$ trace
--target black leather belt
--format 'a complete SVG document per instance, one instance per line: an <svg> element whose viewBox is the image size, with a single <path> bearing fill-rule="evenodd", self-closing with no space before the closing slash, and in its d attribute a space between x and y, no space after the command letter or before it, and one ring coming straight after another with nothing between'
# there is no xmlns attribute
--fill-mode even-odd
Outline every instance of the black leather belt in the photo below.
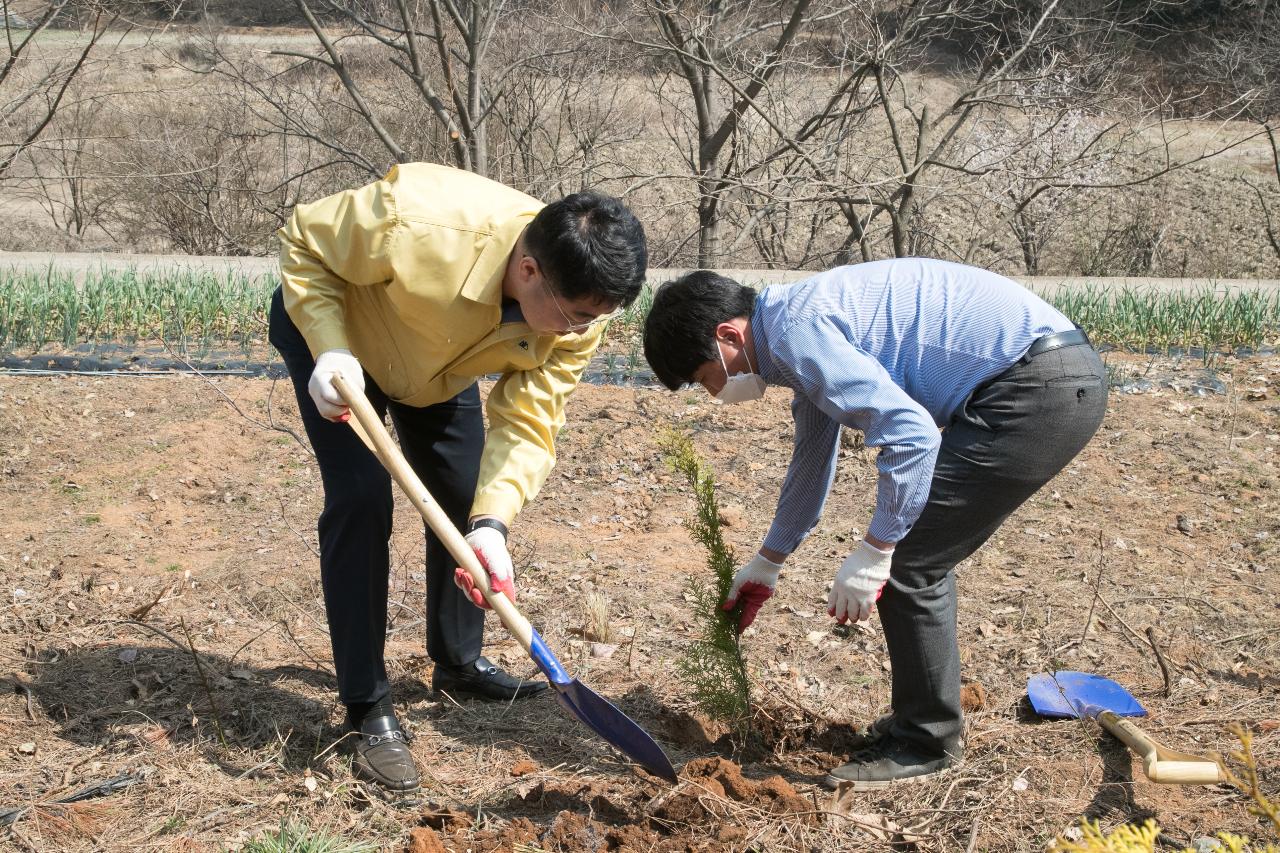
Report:
<svg viewBox="0 0 1280 853"><path fill-rule="evenodd" d="M1037 355L1048 351L1071 346L1082 345L1090 345L1090 340L1082 329L1078 328L1044 336L1036 340L1020 360L1024 362L1028 362Z"/></svg>

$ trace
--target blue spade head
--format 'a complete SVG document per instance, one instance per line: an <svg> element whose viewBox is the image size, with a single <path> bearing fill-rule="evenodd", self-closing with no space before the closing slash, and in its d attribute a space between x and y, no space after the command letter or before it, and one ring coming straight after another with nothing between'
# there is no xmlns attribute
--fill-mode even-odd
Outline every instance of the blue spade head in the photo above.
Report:
<svg viewBox="0 0 1280 853"><path fill-rule="evenodd" d="M585 724L604 739L651 773L672 783L677 782L677 775L670 761L661 748L642 728L615 706L576 679L570 678L554 655L547 647L538 632L532 634L531 652L534 660L550 681L558 702L569 714Z"/></svg>
<svg viewBox="0 0 1280 853"><path fill-rule="evenodd" d="M1116 682L1095 674L1072 671L1059 671L1052 674L1035 674L1028 681L1027 694L1033 708L1039 716L1064 718L1095 717L1102 711L1109 710L1120 716L1145 716L1146 712L1133 696Z"/></svg>

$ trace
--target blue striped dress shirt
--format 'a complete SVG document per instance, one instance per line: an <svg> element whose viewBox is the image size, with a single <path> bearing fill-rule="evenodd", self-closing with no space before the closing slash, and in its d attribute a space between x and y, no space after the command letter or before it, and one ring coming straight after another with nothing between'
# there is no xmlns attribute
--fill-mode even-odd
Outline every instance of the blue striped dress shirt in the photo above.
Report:
<svg viewBox="0 0 1280 853"><path fill-rule="evenodd" d="M879 448L877 500L868 534L891 543L904 538L926 505L940 440L939 428L947 425L974 389L1011 367L1038 337L1075 328L1070 320L1017 282L981 269L939 260L904 258L840 267L790 285L763 289L750 322L758 371L768 383L794 389L795 449L764 546L789 555L817 524L834 478L841 424L862 431L867 445Z"/></svg>

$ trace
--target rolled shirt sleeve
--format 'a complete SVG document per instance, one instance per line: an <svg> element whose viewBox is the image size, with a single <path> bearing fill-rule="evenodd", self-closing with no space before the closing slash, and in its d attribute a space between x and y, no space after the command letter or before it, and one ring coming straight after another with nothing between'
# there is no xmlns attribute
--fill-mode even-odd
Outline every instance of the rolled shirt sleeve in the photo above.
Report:
<svg viewBox="0 0 1280 853"><path fill-rule="evenodd" d="M789 468L775 521L785 529L770 529L769 537L798 544L815 524L814 507L819 513L831 485L839 424L863 430L866 446L879 448L877 499L868 534L887 542L898 542L908 533L926 504L941 437L930 414L895 383L881 364L854 344L849 330L841 318L824 315L804 320L792 325L774 346L774 358L793 376L798 392L833 424L823 430L810 421L808 440L819 439L815 446L830 455L830 472L819 492L816 479L806 479L804 471ZM797 420L797 450L801 444L800 424Z"/></svg>
<svg viewBox="0 0 1280 853"><path fill-rule="evenodd" d="M555 438L565 423L565 401L577 385L603 335L603 325L582 334L565 336L544 364L536 368L504 374L491 390L487 402L490 429L485 443L472 515L493 515L509 525L526 503L534 498L555 464Z"/></svg>

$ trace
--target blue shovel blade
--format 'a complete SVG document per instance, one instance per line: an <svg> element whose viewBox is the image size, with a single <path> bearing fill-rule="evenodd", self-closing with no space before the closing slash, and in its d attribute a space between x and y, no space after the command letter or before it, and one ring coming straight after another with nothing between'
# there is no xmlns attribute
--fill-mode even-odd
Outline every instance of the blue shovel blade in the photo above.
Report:
<svg viewBox="0 0 1280 853"><path fill-rule="evenodd" d="M678 781L674 767L660 746L637 724L611 703L568 674L535 629L532 636L531 651L533 659L550 681L558 702L568 713L589 727L605 740L654 775L673 783Z"/></svg>
<svg viewBox="0 0 1280 853"><path fill-rule="evenodd" d="M1029 679L1027 689L1028 698L1035 712L1040 716L1064 718L1094 718L1104 710L1112 711L1118 716L1146 716L1146 711L1126 689L1114 681L1095 674L1073 671L1059 671L1052 674L1036 674Z"/></svg>

